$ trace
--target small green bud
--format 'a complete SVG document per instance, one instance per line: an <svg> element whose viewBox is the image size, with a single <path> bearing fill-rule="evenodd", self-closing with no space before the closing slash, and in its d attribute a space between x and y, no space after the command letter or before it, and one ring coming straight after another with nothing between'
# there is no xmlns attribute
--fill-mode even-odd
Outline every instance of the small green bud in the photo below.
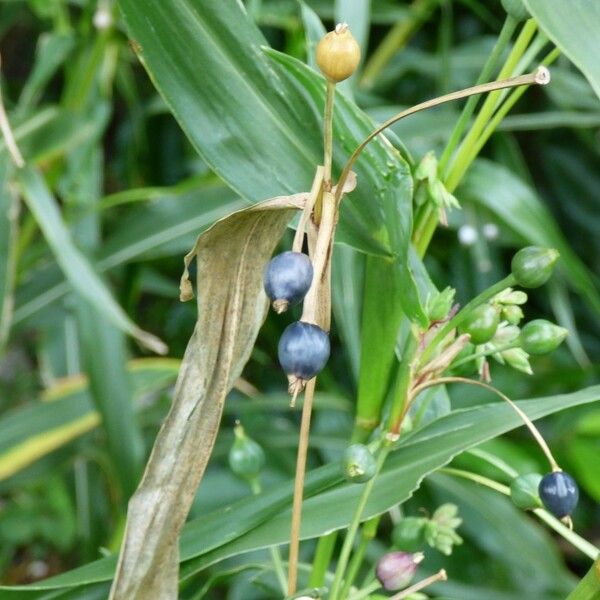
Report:
<svg viewBox="0 0 600 600"><path fill-rule="evenodd" d="M568 334L568 330L543 319L539 319L528 322L523 328L520 335L520 342L523 349L530 354L535 355L541 355L549 353L555 350L564 340Z"/></svg>
<svg viewBox="0 0 600 600"><path fill-rule="evenodd" d="M438 162L434 152L430 151L422 158L415 172L415 178L420 181L428 180L431 181L437 179Z"/></svg>
<svg viewBox="0 0 600 600"><path fill-rule="evenodd" d="M352 444L346 449L343 459L343 469L346 480L353 483L363 483L370 480L376 474L377 465L374 457L366 445L360 444Z"/></svg>
<svg viewBox="0 0 600 600"><path fill-rule="evenodd" d="M504 10L512 17L517 21L521 21L525 20L529 18L529 13L522 0L501 0Z"/></svg>
<svg viewBox="0 0 600 600"><path fill-rule="evenodd" d="M486 343L494 337L499 324L499 310L490 304L483 304L472 310L459 327L461 334L470 334L472 343L477 345Z"/></svg>
<svg viewBox="0 0 600 600"><path fill-rule="evenodd" d="M520 250L514 255L511 265L512 274L519 285L526 288L536 288L541 286L550 278L555 264L559 257L558 250L531 246Z"/></svg>
<svg viewBox="0 0 600 600"><path fill-rule="evenodd" d="M542 475L534 473L517 476L512 482L510 486L510 493L512 502L518 507L525 510L531 510L542 506L538 490Z"/></svg>
<svg viewBox="0 0 600 600"><path fill-rule="evenodd" d="M521 348L511 348L500 353L502 360L498 362L504 361L513 368L529 375L533 374L529 361L529 356L527 352Z"/></svg>
<svg viewBox="0 0 600 600"><path fill-rule="evenodd" d="M228 457L230 467L234 474L243 479L248 480L254 479L260 474L265 462L265 455L260 445L246 435L241 424L237 423L234 429L235 438Z"/></svg>
<svg viewBox="0 0 600 600"><path fill-rule="evenodd" d="M445 318L449 313L454 302L455 292L455 288L447 287L442 291L434 294L427 299L426 307L426 311L430 321L439 321Z"/></svg>
<svg viewBox="0 0 600 600"><path fill-rule="evenodd" d="M527 293L520 290L515 290L509 287L499 293L493 298L492 303L496 303L504 305L521 305L526 303L528 299Z"/></svg>
<svg viewBox="0 0 600 600"><path fill-rule="evenodd" d="M502 318L512 325L518 325L520 321L524 318L524 314L522 309L517 305L508 305L503 307L501 312Z"/></svg>
<svg viewBox="0 0 600 600"><path fill-rule="evenodd" d="M520 333L520 329L515 325L510 325L506 323L501 323L489 345L493 347L497 347L505 346L516 341Z"/></svg>
<svg viewBox="0 0 600 600"><path fill-rule="evenodd" d="M397 523L392 532L392 540L395 547L406 552L415 552L421 550L425 544L424 527L428 520L423 517L405 517Z"/></svg>

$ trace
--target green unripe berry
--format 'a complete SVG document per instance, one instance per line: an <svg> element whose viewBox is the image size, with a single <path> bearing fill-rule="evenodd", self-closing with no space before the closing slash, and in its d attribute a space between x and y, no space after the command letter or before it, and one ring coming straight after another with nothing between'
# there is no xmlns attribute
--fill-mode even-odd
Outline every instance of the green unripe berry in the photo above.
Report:
<svg viewBox="0 0 600 600"><path fill-rule="evenodd" d="M343 458L343 470L346 480L353 483L363 483L370 480L375 475L377 468L376 460L366 445L356 443L351 445L345 450Z"/></svg>
<svg viewBox="0 0 600 600"><path fill-rule="evenodd" d="M408 552L415 552L423 549L426 541L425 539L424 528L428 519L417 517L406 517L399 521L392 531L392 540L395 548Z"/></svg>
<svg viewBox="0 0 600 600"><path fill-rule="evenodd" d="M519 250L514 256L511 263L511 270L515 279L520 286L527 288L536 288L546 283L552 274L554 266L559 257L558 250L531 246Z"/></svg>
<svg viewBox="0 0 600 600"><path fill-rule="evenodd" d="M542 475L535 473L531 473L518 476L512 482L510 486L510 494L512 502L518 507L525 510L531 510L542 506L538 490Z"/></svg>
<svg viewBox="0 0 600 600"><path fill-rule="evenodd" d="M529 18L529 13L522 0L501 0L504 10L512 17L517 21L521 21L525 20Z"/></svg>
<svg viewBox="0 0 600 600"><path fill-rule="evenodd" d="M482 304L471 311L459 327L461 334L470 334L472 343L477 345L486 343L492 339L498 327L500 318L498 309L490 304Z"/></svg>
<svg viewBox="0 0 600 600"><path fill-rule="evenodd" d="M250 438L247 437L241 424L237 423L234 429L235 439L233 444L230 450L228 458L230 467L234 474L243 479L248 480L253 480L260 474L265 462L265 455L263 450L259 444Z"/></svg>
<svg viewBox="0 0 600 600"><path fill-rule="evenodd" d="M539 319L528 322L522 329L519 339L522 348L528 353L532 355L543 355L554 351L564 340L568 334L568 330L543 319Z"/></svg>

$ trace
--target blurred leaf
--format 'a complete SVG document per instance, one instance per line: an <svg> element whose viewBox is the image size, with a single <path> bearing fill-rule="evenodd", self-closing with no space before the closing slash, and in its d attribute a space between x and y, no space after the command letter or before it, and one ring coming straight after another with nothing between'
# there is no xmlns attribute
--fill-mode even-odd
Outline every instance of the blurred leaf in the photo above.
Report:
<svg viewBox="0 0 600 600"><path fill-rule="evenodd" d="M156 85L197 150L210 167L243 197L252 201L284 193L294 193L310 186L316 165L322 162L321 116L324 104L325 84L324 79L302 64L289 57L274 55L285 67L281 73L261 48L267 43L259 31L243 12L241 4L232 0L184 0L170 6L159 0L150 0L142 6L134 0L121 0L120 4L131 34L140 50L140 57ZM382 139L373 141L356 166L360 187L345 199L339 225L339 239L367 252L389 254L385 241L376 236L387 223L381 207L390 199L383 197L383 178L387 188L401 190L393 199L410 211L410 198L406 195L407 167L394 149ZM336 113L336 167L340 168L343 160L373 128L372 123L359 109L339 94ZM191 67L190 56L203 68ZM224 94L224 83L232 93Z"/></svg>
<svg viewBox="0 0 600 600"><path fill-rule="evenodd" d="M75 289L113 323L134 337L142 344L154 351L161 353L166 352L166 347L159 339L136 326L117 303L106 286L98 276L84 256L75 246L68 230L64 223L57 203L39 172L29 167L17 170L17 177L24 199L35 218L47 241L58 263L71 284Z"/></svg>
<svg viewBox="0 0 600 600"><path fill-rule="evenodd" d="M526 243L556 248L560 252L559 271L569 283L572 288L579 292L589 305L600 315L600 296L591 275L586 267L573 251L550 213L530 188L505 168L487 160L479 159L472 166L458 192L459 198L476 203L488 209L505 225L514 232Z"/></svg>
<svg viewBox="0 0 600 600"><path fill-rule="evenodd" d="M598 32L600 28L600 4L586 0L571 0L567 2L549 2L545 0L524 0L525 4L538 23L541 29L572 62L582 71L600 98L600 49L596 41Z"/></svg>
<svg viewBox="0 0 600 600"><path fill-rule="evenodd" d="M8 478L41 458L97 427L100 422L100 415L95 411L89 392L87 378L80 376L74 376L61 381L55 386L46 390L42 398L44 402L37 402L15 410L3 416L0 420L0 481ZM134 395L138 396L163 387L175 379L180 363L176 359L137 359L127 364Z"/></svg>
<svg viewBox="0 0 600 600"><path fill-rule="evenodd" d="M565 600L597 600L600 596L600 560L597 560L577 586Z"/></svg>
<svg viewBox="0 0 600 600"><path fill-rule="evenodd" d="M318 15L304 2L300 0L301 12L306 38L307 60L308 65L316 71L319 72L315 57L316 46L320 39L326 34L326 30Z"/></svg>
<svg viewBox="0 0 600 600"><path fill-rule="evenodd" d="M158 434L141 483L129 503L127 523L112 591L115 597L134 599L177 597L179 557L178 538L209 460L218 430L226 396L248 360L268 309L268 302L263 289L262 275L265 266L297 209L302 208L308 194L299 194L295 196L274 198L226 217L199 236L195 246L185 258L186 267L181 282L181 299L186 300L194 296L187 269L192 259L197 260L198 319L184 356L175 389L172 406Z"/></svg>
<svg viewBox="0 0 600 600"><path fill-rule="evenodd" d="M18 214L20 206L18 197L10 191L8 179L10 168L10 163L7 159L0 161L0 357L3 353L3 350L8 337L13 315L15 274L16 266L16 248L18 225Z"/></svg>

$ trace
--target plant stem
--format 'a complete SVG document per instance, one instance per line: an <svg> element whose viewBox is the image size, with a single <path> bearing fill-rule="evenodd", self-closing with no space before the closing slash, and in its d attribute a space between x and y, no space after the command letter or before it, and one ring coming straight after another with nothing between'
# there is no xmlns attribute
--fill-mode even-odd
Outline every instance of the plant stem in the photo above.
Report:
<svg viewBox="0 0 600 600"><path fill-rule="evenodd" d="M326 95L326 101L324 119L324 185L326 192L331 190L333 146L333 111L335 92L335 83L327 80Z"/></svg>
<svg viewBox="0 0 600 600"><path fill-rule="evenodd" d="M387 440L379 453L377 461L377 466L375 476L366 483L360 498L351 523L348 529L338 561L330 594L329 600L343 600L340 593L344 576L348 562L353 546L355 537L365 508L378 476L391 449L391 445Z"/></svg>
<svg viewBox="0 0 600 600"><path fill-rule="evenodd" d="M414 364L413 363L418 346L417 338L411 330L408 337L400 363L390 413L388 420L389 426L389 431L395 434L399 432L403 420L409 407L409 391L411 384Z"/></svg>
<svg viewBox="0 0 600 600"><path fill-rule="evenodd" d="M278 547L274 546L270 546L269 551L276 576L280 586L281 591L285 596L287 588L287 580L282 558ZM250 482L251 489L254 495L260 494L262 490L258 478L254 478Z"/></svg>
<svg viewBox="0 0 600 600"><path fill-rule="evenodd" d="M16 143L8 118L5 107L2 93L0 89L0 129L5 140L6 146L13 161L17 168L21 168L25 166L25 161ZM1 65L1 57L0 59L0 67Z"/></svg>
<svg viewBox="0 0 600 600"><path fill-rule="evenodd" d="M567 527L556 518L545 510L541 508L537 508L532 511L539 519L543 521L550 527L584 554L593 560L597 558L600 553L599 549ZM462 478L487 487L507 496L511 495L509 487L484 476L459 469L446 467L439 470L440 472Z"/></svg>
<svg viewBox="0 0 600 600"><path fill-rule="evenodd" d="M309 587L313 587L317 588L323 586L328 567L330 563L338 536L338 532L334 531L329 534L320 538L319 539L311 573L309 580Z"/></svg>
<svg viewBox="0 0 600 600"><path fill-rule="evenodd" d="M443 176L444 170L475 110L479 97L477 96L471 96L465 105L442 154L438 166L440 174ZM517 21L508 14L490 55L487 60L480 74L476 84L481 84L490 78L499 59L502 53L508 44L513 33L517 25Z"/></svg>
<svg viewBox="0 0 600 600"><path fill-rule="evenodd" d="M381 584L377 581L373 581L366 587L358 592L354 595L350 596L348 600L361 600L368 597L372 593L376 591L381 588Z"/></svg>
<svg viewBox="0 0 600 600"><path fill-rule="evenodd" d="M468 303L451 319L446 324L440 328L438 332L428 344L421 356L420 365L424 366L437 347L449 334L452 330L456 328L462 323L472 310L486 302L505 289L515 284L516 282L512 274L495 284L474 298Z"/></svg>
<svg viewBox="0 0 600 600"><path fill-rule="evenodd" d="M545 83L540 81L538 71L532 73L498 81L491 82L457 91L420 103L397 114L389 119L368 135L354 151L348 160L339 179L335 196L337 204L340 200L343 192L345 182L355 162L368 143L388 127L406 117L416 113L448 102L479 94L512 87Z"/></svg>
<svg viewBox="0 0 600 600"><path fill-rule="evenodd" d="M508 403L511 407L520 417L528 428L548 460L553 471L561 471L548 446L541 434L523 410L504 394L500 391L489 384L479 381L461 377L441 377L435 380L427 382L416 387L413 391L414 397L419 393L425 389L437 385L452 383L462 383L481 387L495 394Z"/></svg>
<svg viewBox="0 0 600 600"><path fill-rule="evenodd" d="M378 525L380 521L380 516L376 516L363 524L361 530L359 543L353 555L348 567L343 587L341 593L341 598L347 598L349 594L352 585L362 565L367 548L376 535Z"/></svg>
<svg viewBox="0 0 600 600"><path fill-rule="evenodd" d="M447 580L447 575L445 570L442 568L439 572L415 584L393 596L388 599L391 600L401 600L407 598L411 595L437 582Z"/></svg>
<svg viewBox="0 0 600 600"><path fill-rule="evenodd" d="M303 407L296 468L291 525L287 591L289 597L296 593L299 550L299 546L303 492L309 436L310 424L316 379L312 378L306 385Z"/></svg>

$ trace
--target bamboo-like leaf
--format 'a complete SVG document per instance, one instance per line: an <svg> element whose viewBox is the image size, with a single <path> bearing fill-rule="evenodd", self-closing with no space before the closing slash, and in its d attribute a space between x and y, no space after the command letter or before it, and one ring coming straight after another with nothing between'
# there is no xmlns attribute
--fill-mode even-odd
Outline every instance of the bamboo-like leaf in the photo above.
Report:
<svg viewBox="0 0 600 600"><path fill-rule="evenodd" d="M247 361L267 311L268 303L262 287L263 269L295 211L303 206L307 193L294 196L275 198L224 218L200 236L193 250L186 257L186 267L182 283L182 300L191 298L191 285L187 276L188 263L195 256L197 261L198 301L198 321L185 353L175 390L172 407L158 435L141 483L129 504L127 525L111 594L113 600L140 600L150 598L173 599L177 597L179 556L178 537L209 459L219 426L225 398Z"/></svg>
<svg viewBox="0 0 600 600"><path fill-rule="evenodd" d="M8 186L9 162L5 160L0 162L0 356L7 340L12 319L14 300L15 259L16 253L15 245L18 222L18 210L19 204L18 199Z"/></svg>
<svg viewBox="0 0 600 600"><path fill-rule="evenodd" d="M33 168L26 167L17 171L17 178L27 205L36 219L58 263L72 286L94 306L117 326L137 339L141 344L158 353L166 353L166 347L158 338L136 326L116 301L108 289L95 272L85 257L75 246L61 216L58 206L40 173Z"/></svg>
<svg viewBox="0 0 600 600"><path fill-rule="evenodd" d="M596 560L596 561L585 576L567 598L566 600L598 600L600 597L600 560Z"/></svg>

